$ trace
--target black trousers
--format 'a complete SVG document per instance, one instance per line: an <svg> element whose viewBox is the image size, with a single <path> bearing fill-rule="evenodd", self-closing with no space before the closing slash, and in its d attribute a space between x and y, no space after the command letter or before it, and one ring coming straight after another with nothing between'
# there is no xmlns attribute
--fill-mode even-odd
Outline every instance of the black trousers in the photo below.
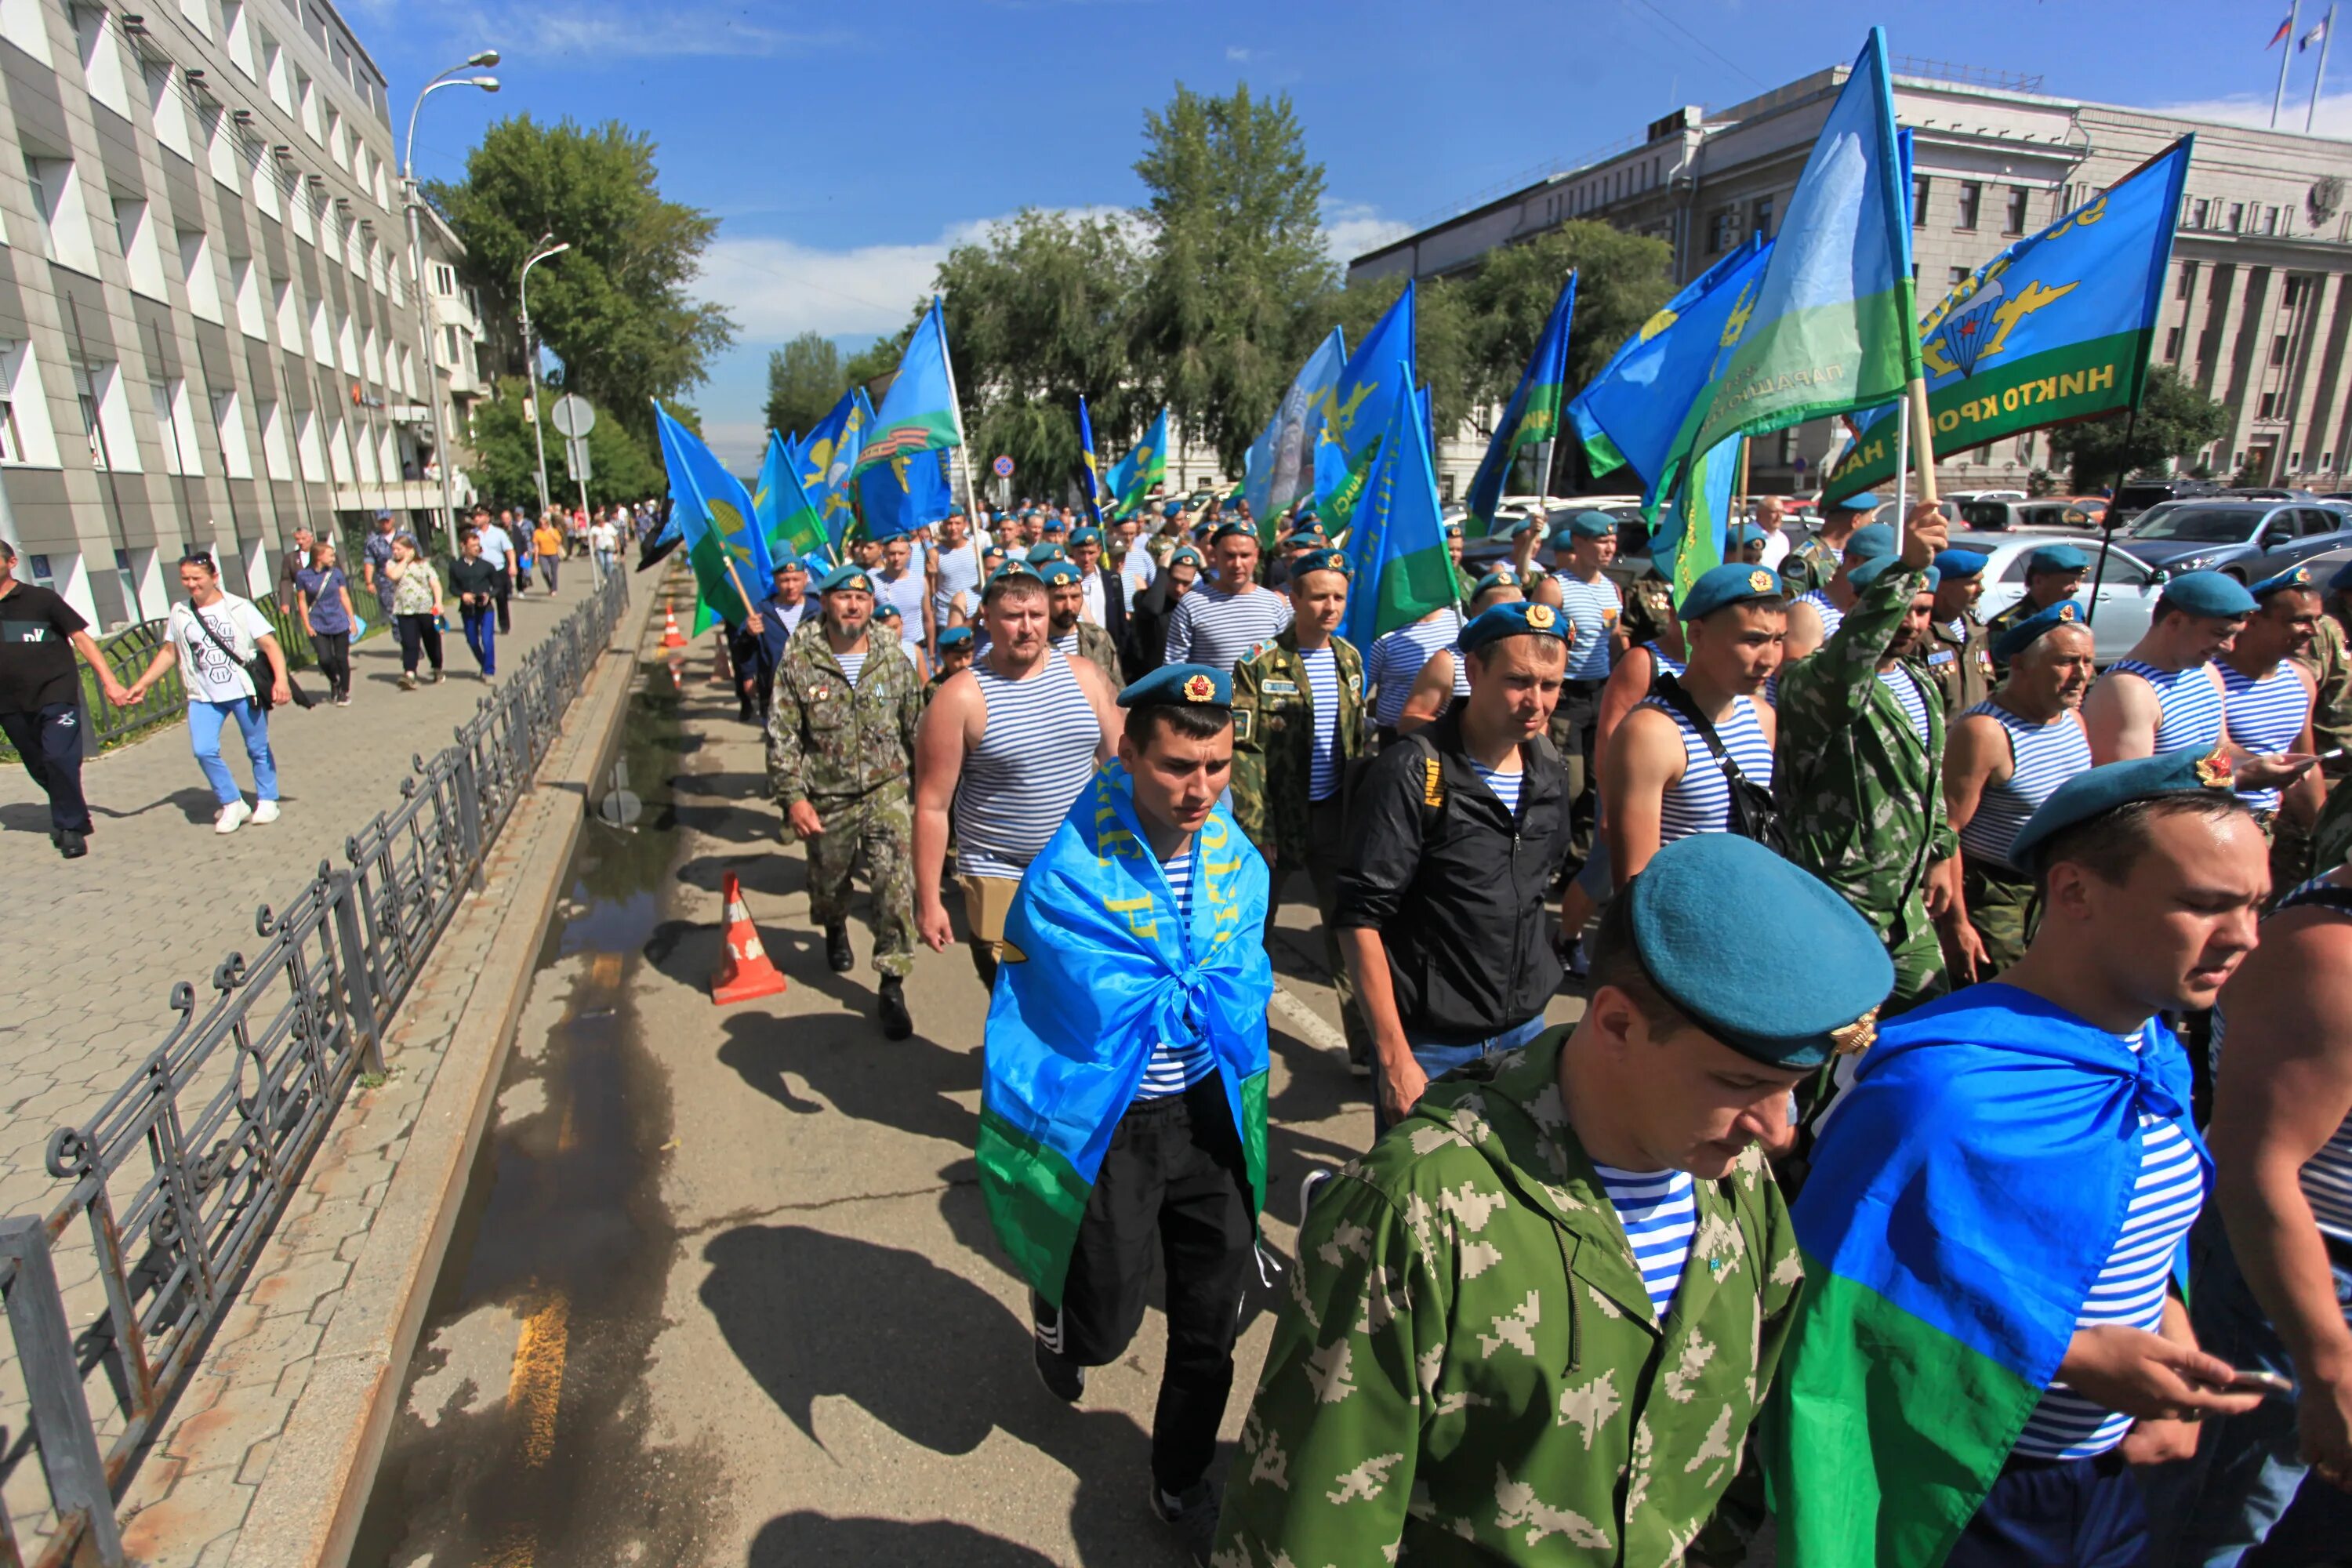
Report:
<svg viewBox="0 0 2352 1568"><path fill-rule="evenodd" d="M416 674L420 652L428 658L433 671L441 671L444 662L442 635L435 617L429 614L402 614L394 616L394 630L401 647L404 671L411 675Z"/></svg>
<svg viewBox="0 0 2352 1568"><path fill-rule="evenodd" d="M52 704L32 711L0 711L0 728L22 760L30 777L48 797L54 832L89 833L93 826L82 788L83 736L80 715L75 703Z"/></svg>
<svg viewBox="0 0 2352 1568"><path fill-rule="evenodd" d="M1143 1319L1157 1253L1165 1273L1168 1344L1151 1437L1151 1469L1159 1487L1179 1494L1207 1474L1232 1385L1240 1310L1255 1242L1244 1154L1227 1107L1221 1076L1213 1074L1181 1096L1133 1101L1115 1130L1089 1199L1066 1275L1058 1324L1048 1309L1039 1311L1039 1336L1067 1359L1083 1365L1106 1365L1121 1357Z"/></svg>
<svg viewBox="0 0 2352 1568"><path fill-rule="evenodd" d="M320 671L328 679L331 700L348 696L350 688L350 633L315 632L310 633L310 638Z"/></svg>
<svg viewBox="0 0 2352 1568"><path fill-rule="evenodd" d="M498 580L495 595L498 630L502 634L511 631L509 607L513 580L510 573L501 573Z"/></svg>

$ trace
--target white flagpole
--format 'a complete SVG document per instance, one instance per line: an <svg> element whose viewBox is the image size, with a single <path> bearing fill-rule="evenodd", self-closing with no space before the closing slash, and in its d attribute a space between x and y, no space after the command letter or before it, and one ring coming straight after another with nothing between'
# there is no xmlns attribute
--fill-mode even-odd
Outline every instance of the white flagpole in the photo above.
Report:
<svg viewBox="0 0 2352 1568"><path fill-rule="evenodd" d="M969 462L969 446L961 412L961 401L952 363L952 353L946 336L942 296L934 294L934 307L939 315L942 357L950 390L950 406L957 432L957 462L963 482L969 541L973 552L976 573L985 566L981 550L977 497L973 489Z"/></svg>
<svg viewBox="0 0 2352 1568"><path fill-rule="evenodd" d="M2288 73L2288 66L2294 53L2299 16L2299 0L2291 0L2291 9L2285 31L2281 40L2282 62L2270 120L2270 129L2276 129Z"/></svg>
<svg viewBox="0 0 2352 1568"><path fill-rule="evenodd" d="M1899 554L1903 546L1906 517L1907 513L1907 490L1909 476L1911 404L1907 394L1898 404L1898 442L1895 475L1896 482L1895 529L1895 552Z"/></svg>
<svg viewBox="0 0 2352 1568"><path fill-rule="evenodd" d="M2333 36L2333 26L2336 7L2332 2L2322 26L2321 48L2312 86L2311 98L2306 115L2305 134L2313 133L2316 110Z"/></svg>

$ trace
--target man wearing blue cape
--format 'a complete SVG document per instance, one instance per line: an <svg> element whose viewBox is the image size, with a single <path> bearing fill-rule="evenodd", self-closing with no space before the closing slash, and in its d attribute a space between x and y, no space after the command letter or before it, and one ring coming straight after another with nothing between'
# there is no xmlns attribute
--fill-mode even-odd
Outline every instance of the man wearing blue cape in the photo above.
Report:
<svg viewBox="0 0 2352 1568"><path fill-rule="evenodd" d="M1233 1379L1239 1310L1266 1185L1266 1012L1274 980L1261 937L1268 894L1268 868L1223 805L1234 747L1231 680L1223 670L1182 663L1160 668L1119 693L1126 720L1117 761L1101 768L1024 876L1004 926L1004 950L990 1010L977 1161L995 1234L1032 1288L1038 1373L1055 1395L1074 1404L1084 1392L1086 1368L1121 1357L1143 1317L1156 1255L1165 1262L1168 1344L1151 1440L1152 1504L1198 1564L1207 1564L1219 1510L1206 1477Z"/></svg>

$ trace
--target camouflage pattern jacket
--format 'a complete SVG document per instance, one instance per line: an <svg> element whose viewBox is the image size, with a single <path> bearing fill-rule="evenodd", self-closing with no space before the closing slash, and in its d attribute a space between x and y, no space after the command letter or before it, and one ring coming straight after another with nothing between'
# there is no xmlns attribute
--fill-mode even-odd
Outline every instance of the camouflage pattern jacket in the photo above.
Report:
<svg viewBox="0 0 2352 1568"><path fill-rule="evenodd" d="M1234 817L1254 844L1282 865L1306 864L1314 723L1312 696L1294 629L1286 629L1238 660L1233 673L1235 745L1230 786ZM1337 745L1342 765L1368 753L1369 744L1361 655L1348 640L1334 637L1329 644L1340 678Z"/></svg>
<svg viewBox="0 0 2352 1568"><path fill-rule="evenodd" d="M1783 558L1779 568L1786 596L1792 600L1812 591L1825 588L1841 564L1843 547L1824 543L1819 536L1811 536L1794 545Z"/></svg>
<svg viewBox="0 0 2352 1568"><path fill-rule="evenodd" d="M1564 1113L1556 1073L1565 1027L1433 1083L1414 1111L1315 1197L1230 1478L1215 1562L1270 1565L1622 1563L1633 1568L1675 1563L1716 1510L1781 1351L1803 1271L1787 1210L1759 1152L1751 1148L1725 1179L1694 1183L1697 1229L1665 1321L1656 1318L1622 1226Z"/></svg>
<svg viewBox="0 0 2352 1568"><path fill-rule="evenodd" d="M1669 636L1676 626L1672 584L1654 567L1624 587L1624 605L1619 625L1632 647ZM1670 651L1679 647L1679 642L1668 642Z"/></svg>
<svg viewBox="0 0 2352 1568"><path fill-rule="evenodd" d="M2352 658L2343 628L2332 614L2321 614L2312 646L2296 659L2313 675L2316 697L2313 719L2316 746L2322 753L2352 744ZM2352 755L2322 764L2323 773L2331 780L2352 776Z"/></svg>
<svg viewBox="0 0 2352 1568"><path fill-rule="evenodd" d="M873 634L859 679L854 688L829 647L821 616L808 621L793 635L776 673L767 735L768 768L773 796L785 810L803 799L818 803L856 799L881 786L910 778L916 731L924 704L923 682L895 637Z"/></svg>
<svg viewBox="0 0 2352 1568"><path fill-rule="evenodd" d="M1076 626L1075 656L1094 664L1110 684L1115 693L1127 683L1122 674L1117 644L1104 628L1082 620Z"/></svg>
<svg viewBox="0 0 2352 1568"><path fill-rule="evenodd" d="M1961 612L1962 636L1957 638L1951 635L1948 623L1937 620L1931 627L1927 642L1912 660L1941 695L1947 723L1987 698L1993 685L1988 629L1971 612Z"/></svg>
<svg viewBox="0 0 2352 1568"><path fill-rule="evenodd" d="M1958 843L1947 819L1940 779L1947 725L1933 686L1909 663L1897 665L1896 678L1918 678L1924 689L1929 738L1923 747L1895 694L1877 679L1877 666L1925 580L1924 572L1891 569L1864 591L1833 636L1815 653L1780 674L1775 792L1784 815L1791 858L1843 894L1886 938L1908 903L1920 893L1929 862L1951 857Z"/></svg>

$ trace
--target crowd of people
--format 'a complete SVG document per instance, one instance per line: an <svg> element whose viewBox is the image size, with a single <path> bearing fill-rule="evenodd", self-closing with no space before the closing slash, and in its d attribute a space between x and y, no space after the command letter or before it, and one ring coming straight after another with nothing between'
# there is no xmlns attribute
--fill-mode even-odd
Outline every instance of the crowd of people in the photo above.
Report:
<svg viewBox="0 0 2352 1568"><path fill-rule="evenodd" d="M1769 1514L1785 1563L2235 1563L2304 1499L2336 1553L2352 1531L2352 791L2336 789L2352 716L2345 629L2352 577L2174 575L2126 659L2095 668L2084 550L2056 540L2030 554L2024 598L1989 625L1974 614L1985 557L1952 546L1935 506L1888 523L1859 495L1800 541L1769 499L1680 598L1655 570L1621 585L1607 515L1509 521L1510 559L1459 582L1459 602L1358 648L1339 634L1357 583L1308 508L1261 524L1243 504L1169 502L1107 525L1034 505L856 546L846 563L786 561L734 641L744 715L762 724L785 837L807 847L812 912L833 969L851 970L852 877L868 871L880 1032L906 1038L914 953L962 941L991 995L978 1156L992 1223L1031 1289L1038 1375L1063 1400L1128 1348L1160 1272L1169 1342L1151 1436L1152 1505L1202 1564L1738 1561ZM1369 1081L1379 1136L1358 1161L1311 1175L1266 1360L1226 1484L1210 1471L1265 1202L1267 932L1292 872L1305 872L1353 1072ZM1564 985L1585 997L1578 1023L1546 1024Z"/></svg>

